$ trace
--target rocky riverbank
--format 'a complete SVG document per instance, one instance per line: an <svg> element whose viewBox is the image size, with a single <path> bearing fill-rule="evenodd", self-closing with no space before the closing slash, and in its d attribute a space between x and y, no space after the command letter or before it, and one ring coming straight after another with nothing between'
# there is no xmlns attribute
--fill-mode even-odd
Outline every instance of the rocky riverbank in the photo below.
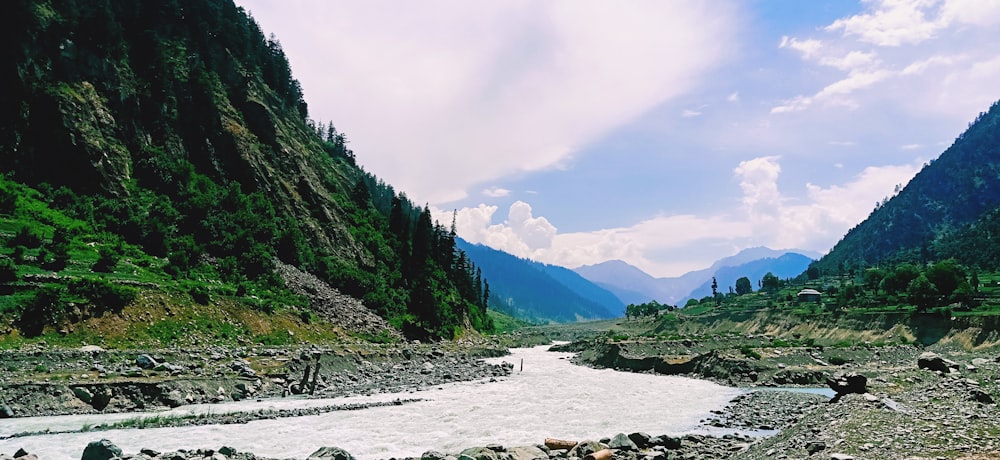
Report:
<svg viewBox="0 0 1000 460"><path fill-rule="evenodd" d="M687 375L744 383L752 379L746 369L757 371L756 390L737 397L725 408L702 421L706 431L731 434L673 436L639 433L620 434L597 440L582 440L572 449L561 449L541 443L529 446L479 446L456 452L427 452L419 458L430 460L484 460L603 459L605 448L614 460L722 459L963 459L996 458L1000 453L1000 359L995 352L938 349L936 354L912 345L835 347L795 346L726 348L717 343L680 340L663 344L628 342L599 349L616 353L614 362L642 366L623 370L654 372L680 364L677 350L695 350L706 365L693 365ZM473 378L489 379L510 373L509 366L490 366L477 359L506 352L496 341L472 346L407 344L388 347L367 345L344 348L282 350L266 349L230 351L217 362L201 359L207 351L152 353L151 360L185 368L178 374L166 367L143 370L143 379L182 377L193 368L241 381L268 382L262 395L304 391L323 396L384 392ZM120 368L140 367L137 354L101 351L35 351L3 355L19 357L24 368L35 360L64 362L44 375L59 375L92 357L108 371L102 379L122 378ZM163 459L255 459L254 455L224 447L214 450L119 453L120 458ZM170 420L168 424L243 423L252 419L309 415L292 411L278 414L274 411ZM830 397L801 391L785 391L768 386L803 384L815 385L819 380L842 392L833 403ZM319 450L313 458L351 458L347 452L332 448ZM562 348L579 348L578 363L598 354L580 343ZM30 460L30 453L17 453L0 453L0 460L15 458ZM350 406L306 409L310 411L351 410ZM668 357L642 354L652 350L674 352ZM787 376L818 375L801 382ZM80 389L79 380L63 384ZM25 383L11 387L29 389ZM199 367L194 362L213 362Z"/></svg>
<svg viewBox="0 0 1000 460"><path fill-rule="evenodd" d="M279 397L295 394L316 397L330 397L412 390L452 382L495 378L509 374L510 366L486 364L481 358L507 354L506 348L494 342L482 341L470 344L401 344L385 345L361 343L330 347L286 348L255 347L236 349L221 348L158 350L107 350L92 346L74 350L51 349L41 346L30 349L0 351L0 360L5 370L0 377L0 418L88 413L130 412L175 407L186 404L222 402L251 398Z"/></svg>

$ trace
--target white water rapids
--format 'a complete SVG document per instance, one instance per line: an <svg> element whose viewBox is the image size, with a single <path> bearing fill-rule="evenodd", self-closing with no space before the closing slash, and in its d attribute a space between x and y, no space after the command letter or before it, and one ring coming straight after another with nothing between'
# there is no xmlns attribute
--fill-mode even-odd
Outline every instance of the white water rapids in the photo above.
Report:
<svg viewBox="0 0 1000 460"><path fill-rule="evenodd" d="M444 385L420 392L328 399L282 399L184 407L151 415L221 412L267 408L281 409L419 398L423 401L399 405L259 421L242 424L118 430L30 436L0 440L0 453L11 455L20 447L42 459L79 459L87 442L107 438L128 454L137 454L141 448L167 451L228 446L262 456L281 458L304 458L322 446L342 447L360 460L418 456L428 450L456 453L464 448L495 443L512 446L540 444L546 437L582 440L640 431L654 435L705 432L698 422L739 394L741 390L694 379L593 369L569 363L570 353L547 352L548 346L513 350L510 356L488 360L492 362L506 361L516 365L511 376L494 383L467 382ZM140 413L21 418L0 420L0 437L27 431L66 430L137 417Z"/></svg>

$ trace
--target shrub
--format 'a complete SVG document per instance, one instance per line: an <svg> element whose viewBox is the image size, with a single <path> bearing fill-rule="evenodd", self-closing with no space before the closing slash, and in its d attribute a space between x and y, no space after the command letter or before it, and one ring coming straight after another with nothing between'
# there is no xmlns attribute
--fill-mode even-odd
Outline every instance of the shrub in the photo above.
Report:
<svg viewBox="0 0 1000 460"><path fill-rule="evenodd" d="M830 364L838 366L846 364L849 360L842 356L837 355L829 357L829 360Z"/></svg>
<svg viewBox="0 0 1000 460"><path fill-rule="evenodd" d="M138 292L135 288L118 285L104 279L84 277L70 281L68 287L70 293L84 298L98 306L99 311L106 309L120 309L134 300Z"/></svg>
<svg viewBox="0 0 1000 460"><path fill-rule="evenodd" d="M206 305L210 302L211 298L209 289L203 285L195 285L190 288L188 292L191 296L194 301L202 305Z"/></svg>
<svg viewBox="0 0 1000 460"><path fill-rule="evenodd" d="M751 358L759 361L762 357L758 352L754 350L750 347L746 345L739 347L740 352L746 357Z"/></svg>
<svg viewBox="0 0 1000 460"><path fill-rule="evenodd" d="M8 258L2 258L0 261L0 283L5 283L10 282L17 281L18 278L16 265L15 265L14 261Z"/></svg>

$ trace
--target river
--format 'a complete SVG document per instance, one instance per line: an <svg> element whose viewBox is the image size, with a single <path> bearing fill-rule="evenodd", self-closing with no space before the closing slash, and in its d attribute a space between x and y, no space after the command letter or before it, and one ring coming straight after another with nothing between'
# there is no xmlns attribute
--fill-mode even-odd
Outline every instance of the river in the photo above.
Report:
<svg viewBox="0 0 1000 460"><path fill-rule="evenodd" d="M466 382L443 385L417 392L329 399L283 399L197 406L187 406L156 414L176 414L301 407L420 398L419 402L349 411L337 411L319 415L255 421L245 424L118 430L78 433L38 435L0 440L0 453L11 455L20 447L42 459L79 459L87 442L107 438L131 455L143 448L166 451L227 446L264 456L282 458L304 458L322 446L342 447L360 460L418 456L429 449L455 453L467 447L498 443L508 446L540 444L546 437L581 440L639 431L657 435L708 431L698 423L743 391L696 379L593 369L569 363L570 353L547 352L547 346L512 350L512 355L488 360L494 362L506 361L516 365L511 376L495 382ZM103 414L24 418L0 420L0 436L27 431L76 429L133 417L139 414Z"/></svg>

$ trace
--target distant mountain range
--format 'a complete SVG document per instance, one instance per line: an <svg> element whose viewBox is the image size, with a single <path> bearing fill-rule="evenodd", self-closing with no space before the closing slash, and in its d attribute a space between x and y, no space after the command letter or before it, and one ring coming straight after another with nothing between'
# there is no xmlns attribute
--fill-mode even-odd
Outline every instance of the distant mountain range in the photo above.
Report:
<svg viewBox="0 0 1000 460"><path fill-rule="evenodd" d="M711 294L711 279L715 275L720 292L728 292L728 286L734 286L737 278L744 276L749 277L754 285L765 274L769 272L780 278L794 277L805 271L813 260L820 257L819 253L802 250L776 250L764 247L747 248L733 256L721 259L708 268L687 273L678 277L656 278L620 260L609 261L598 264L578 267L574 271L603 288L613 293L626 304L636 304L656 300L661 303L676 304L691 298L698 298Z"/></svg>
<svg viewBox="0 0 1000 460"><path fill-rule="evenodd" d="M614 294L594 284L573 271L562 267L544 264L525 259L479 244L472 244L458 237L455 244L482 270L484 278L488 280L490 291L490 307L519 318L537 322L567 322L613 318L624 316L625 304Z"/></svg>

